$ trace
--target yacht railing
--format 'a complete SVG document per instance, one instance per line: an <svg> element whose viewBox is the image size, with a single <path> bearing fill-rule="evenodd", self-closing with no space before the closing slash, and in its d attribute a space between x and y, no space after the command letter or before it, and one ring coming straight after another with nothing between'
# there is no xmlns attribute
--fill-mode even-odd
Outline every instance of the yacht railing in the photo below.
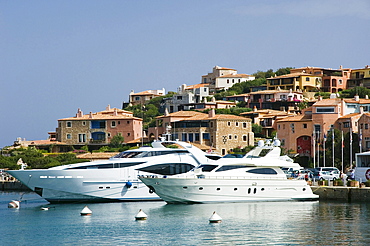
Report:
<svg viewBox="0 0 370 246"><path fill-rule="evenodd" d="M288 180L287 178L283 177L265 177L259 176L261 177L255 176L203 176L197 175L199 176L189 176L177 177L175 178L188 179L205 179L224 180ZM150 175L140 175L139 178L141 177L145 178L162 179L171 178L166 176Z"/></svg>

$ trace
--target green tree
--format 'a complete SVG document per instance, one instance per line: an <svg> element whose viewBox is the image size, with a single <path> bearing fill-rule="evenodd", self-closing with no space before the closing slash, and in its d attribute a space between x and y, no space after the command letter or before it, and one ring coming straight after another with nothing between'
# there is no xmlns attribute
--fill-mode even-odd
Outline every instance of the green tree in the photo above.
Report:
<svg viewBox="0 0 370 246"><path fill-rule="evenodd" d="M124 137L120 134L116 134L118 135L113 136L109 144L109 147L113 148L117 148L121 147L124 142Z"/></svg>

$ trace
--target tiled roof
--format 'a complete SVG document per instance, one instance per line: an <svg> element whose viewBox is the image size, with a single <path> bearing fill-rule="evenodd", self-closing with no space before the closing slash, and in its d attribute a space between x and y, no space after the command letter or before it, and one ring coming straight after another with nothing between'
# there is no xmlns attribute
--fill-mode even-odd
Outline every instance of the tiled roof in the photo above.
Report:
<svg viewBox="0 0 370 246"><path fill-rule="evenodd" d="M290 93L290 90L259 90L261 91L250 92L250 94L269 94L284 93ZM293 91L291 92L297 94L302 94L301 92Z"/></svg>
<svg viewBox="0 0 370 246"><path fill-rule="evenodd" d="M347 103L351 103L364 104L370 104L370 99L360 99L357 101L353 98L349 99L345 99L343 100Z"/></svg>
<svg viewBox="0 0 370 246"><path fill-rule="evenodd" d="M332 98L334 99L324 99L320 101L318 101L313 105L314 107L319 106L335 106L341 103L341 99L337 98Z"/></svg>
<svg viewBox="0 0 370 246"><path fill-rule="evenodd" d="M60 119L57 121L64 121L69 120L67 121L78 120L93 120L106 119L104 120L111 119L130 119L141 120L143 119L132 116L132 112L116 108L111 108L113 109L106 110L99 112L84 115L77 117L78 116Z"/></svg>
<svg viewBox="0 0 370 246"><path fill-rule="evenodd" d="M293 77L308 76L316 76L311 74L305 73L289 73L291 74L287 74L279 76L268 78L266 79L273 79L288 78ZM318 77L317 75L316 77Z"/></svg>
<svg viewBox="0 0 370 246"><path fill-rule="evenodd" d="M210 84L208 83L200 83L202 84L198 84L186 86L186 90L195 89L199 88L206 87Z"/></svg>
<svg viewBox="0 0 370 246"><path fill-rule="evenodd" d="M338 118L340 119L349 119L356 116L360 116L362 114L358 113L350 113L352 114L348 114L341 117Z"/></svg>
<svg viewBox="0 0 370 246"><path fill-rule="evenodd" d="M213 117L207 119L217 119L232 120L250 120L250 119L243 117L234 115L224 114L218 114Z"/></svg>
<svg viewBox="0 0 370 246"><path fill-rule="evenodd" d="M207 114L194 111L177 111L179 112L170 113L169 115L165 116L159 116L155 118L175 117L191 117L199 115L207 115Z"/></svg>
<svg viewBox="0 0 370 246"><path fill-rule="evenodd" d="M306 121L310 121L312 120L310 116L308 116L303 114L301 115L293 116L289 116L282 119L278 120L279 124L281 122L291 122Z"/></svg>
<svg viewBox="0 0 370 246"><path fill-rule="evenodd" d="M245 74L234 74L236 75L228 74L230 75L224 75L219 77L222 78L246 78L251 77L251 75Z"/></svg>

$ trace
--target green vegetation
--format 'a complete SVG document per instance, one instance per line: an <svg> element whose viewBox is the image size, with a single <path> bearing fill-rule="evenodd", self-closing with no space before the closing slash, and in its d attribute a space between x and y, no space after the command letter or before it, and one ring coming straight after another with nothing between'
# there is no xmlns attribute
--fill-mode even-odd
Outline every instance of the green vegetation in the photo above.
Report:
<svg viewBox="0 0 370 246"><path fill-rule="evenodd" d="M77 159L75 153L52 154L44 156L41 151L34 148L29 148L25 149L19 149L13 150L8 153L11 156L6 156L0 155L0 168L19 169L17 162L22 157L23 162L28 164L28 168L36 169L43 168L49 168L55 166L74 163L85 162L85 160Z"/></svg>
<svg viewBox="0 0 370 246"><path fill-rule="evenodd" d="M357 95L361 98L365 98L367 95L370 99L370 89L368 89L364 87L356 87L351 89L345 90L344 89L341 93L341 97L346 98L354 98L355 95Z"/></svg>

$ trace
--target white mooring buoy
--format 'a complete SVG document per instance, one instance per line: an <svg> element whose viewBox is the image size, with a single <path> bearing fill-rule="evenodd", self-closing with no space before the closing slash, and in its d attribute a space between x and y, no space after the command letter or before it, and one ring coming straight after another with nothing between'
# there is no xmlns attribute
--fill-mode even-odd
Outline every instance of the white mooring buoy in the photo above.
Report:
<svg viewBox="0 0 370 246"><path fill-rule="evenodd" d="M80 212L81 216L89 216L93 213L92 212L86 205L83 210Z"/></svg>
<svg viewBox="0 0 370 246"><path fill-rule="evenodd" d="M218 214L214 211L212 215L209 220L210 223L221 223L222 219Z"/></svg>
<svg viewBox="0 0 370 246"><path fill-rule="evenodd" d="M136 220L146 220L147 218L147 216L142 210L141 208L135 217Z"/></svg>
<svg viewBox="0 0 370 246"><path fill-rule="evenodd" d="M49 207L41 207L40 209L44 211L50 210L49 209Z"/></svg>
<svg viewBox="0 0 370 246"><path fill-rule="evenodd" d="M8 204L8 208L19 208L20 206L20 201L13 200Z"/></svg>

